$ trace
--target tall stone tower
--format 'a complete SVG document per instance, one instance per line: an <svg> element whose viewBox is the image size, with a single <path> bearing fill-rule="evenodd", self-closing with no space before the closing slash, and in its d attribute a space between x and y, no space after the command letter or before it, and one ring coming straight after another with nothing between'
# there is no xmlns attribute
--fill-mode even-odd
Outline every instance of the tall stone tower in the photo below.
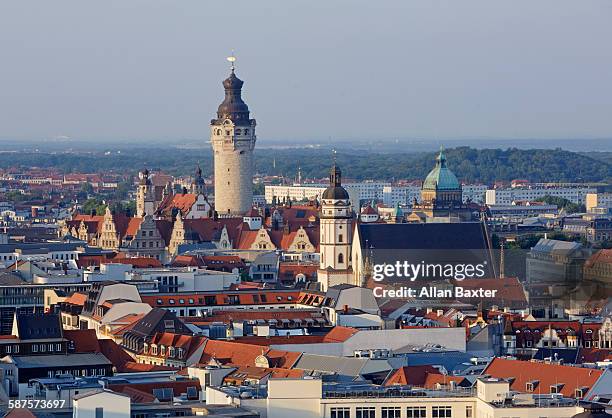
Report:
<svg viewBox="0 0 612 418"><path fill-rule="evenodd" d="M136 208L136 217L143 217L148 214L153 214L155 210L155 202L154 189L148 169L143 170L145 171L139 173L139 183L137 191Z"/></svg>
<svg viewBox="0 0 612 418"><path fill-rule="evenodd" d="M235 70L233 64L228 78L223 81L225 92L225 98L218 108L217 117L211 121L211 140L214 156L214 185L215 209L220 216L234 215L239 216L248 213L252 207L253 191L253 152L256 140L255 129L256 123L255 119L250 119L248 105L241 99L241 89L244 83L235 74Z"/></svg>
<svg viewBox="0 0 612 418"><path fill-rule="evenodd" d="M335 163L330 172L330 186L322 193L322 203L320 217L320 264L317 275L321 290L325 291L332 286L345 283L352 283L351 253L352 233L352 210L348 192L341 186L341 172Z"/></svg>

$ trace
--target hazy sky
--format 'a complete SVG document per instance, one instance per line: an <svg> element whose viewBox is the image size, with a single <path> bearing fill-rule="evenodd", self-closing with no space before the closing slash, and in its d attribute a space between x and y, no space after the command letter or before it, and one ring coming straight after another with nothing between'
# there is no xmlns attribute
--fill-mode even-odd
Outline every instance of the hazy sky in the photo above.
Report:
<svg viewBox="0 0 612 418"><path fill-rule="evenodd" d="M103 0L1 0L0 5L0 139L43 139L64 136L86 139L196 139L209 137L208 124L223 96L221 82L228 74L227 56L233 48L238 57L237 75L245 81L244 96L258 122L259 139L437 138L510 137L548 138L563 137L612 137L612 2L608 0L487 0L315 1Z"/></svg>

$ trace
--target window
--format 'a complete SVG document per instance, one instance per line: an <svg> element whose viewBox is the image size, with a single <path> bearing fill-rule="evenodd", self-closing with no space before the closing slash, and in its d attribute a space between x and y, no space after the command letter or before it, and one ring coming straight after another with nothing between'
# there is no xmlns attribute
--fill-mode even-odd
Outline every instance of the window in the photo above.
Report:
<svg viewBox="0 0 612 418"><path fill-rule="evenodd" d="M407 410L407 418L425 418L426 416L426 407L422 406L418 406L420 407L408 407Z"/></svg>
<svg viewBox="0 0 612 418"><path fill-rule="evenodd" d="M341 243L343 242L343 234L339 234L338 238L338 242Z"/></svg>
<svg viewBox="0 0 612 418"><path fill-rule="evenodd" d="M103 418L104 416L104 411L103 407L96 407L95 410L95 418Z"/></svg>
<svg viewBox="0 0 612 418"><path fill-rule="evenodd" d="M432 417L435 418L451 418L452 416L452 407L450 406L433 406L432 409Z"/></svg>
<svg viewBox="0 0 612 418"><path fill-rule="evenodd" d="M560 393L564 385L563 383L558 383L560 384L551 385L550 388L550 392L551 394L555 394Z"/></svg>
<svg viewBox="0 0 612 418"><path fill-rule="evenodd" d="M399 407L382 407L381 410L381 418L400 418L401 416L401 408Z"/></svg>
<svg viewBox="0 0 612 418"><path fill-rule="evenodd" d="M350 418L350 408L344 407L337 407L335 408L331 408L331 411L330 418Z"/></svg>
<svg viewBox="0 0 612 418"><path fill-rule="evenodd" d="M339 254L338 255L338 264L340 264L344 263L344 258L342 253L341 253Z"/></svg>
<svg viewBox="0 0 612 418"><path fill-rule="evenodd" d="M357 407L356 410L356 418L375 418L376 408L374 407Z"/></svg>
<svg viewBox="0 0 612 418"><path fill-rule="evenodd" d="M466 406L466 418L472 418L474 417L473 412L473 407L471 406Z"/></svg>

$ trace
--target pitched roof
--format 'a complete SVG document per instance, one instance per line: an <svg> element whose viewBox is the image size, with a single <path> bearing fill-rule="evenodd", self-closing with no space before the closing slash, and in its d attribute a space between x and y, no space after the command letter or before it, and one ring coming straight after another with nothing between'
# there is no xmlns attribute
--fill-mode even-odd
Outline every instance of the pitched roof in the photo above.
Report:
<svg viewBox="0 0 612 418"><path fill-rule="evenodd" d="M494 358L492 362L486 367L483 373L498 378L515 378L511 385L511 389L520 392L527 392L527 383L533 382L537 382L536 386L532 392L536 393L546 394L551 393L551 386L559 385L558 392L569 398L575 397L576 389L593 386L602 374L602 370L554 364L550 364L532 361L530 362L500 358Z"/></svg>
<svg viewBox="0 0 612 418"><path fill-rule="evenodd" d="M354 328L340 326L336 326L329 332L324 336L323 342L330 343L339 342L343 342L347 340L358 332L358 330Z"/></svg>
<svg viewBox="0 0 612 418"><path fill-rule="evenodd" d="M125 365L133 361L132 357L128 354L114 341L110 339L99 339L100 352L111 362L118 372L129 372L130 370Z"/></svg>
<svg viewBox="0 0 612 418"><path fill-rule="evenodd" d="M59 314L55 313L47 313L43 314L37 313L16 313L16 323L18 335L21 340L34 339L57 338L62 338L62 326Z"/></svg>
<svg viewBox="0 0 612 418"><path fill-rule="evenodd" d="M80 353L91 353L100 352L100 345L96 335L96 331L93 329L88 329L82 330L64 330L64 337L70 341L74 343L75 352Z"/></svg>
<svg viewBox="0 0 612 418"><path fill-rule="evenodd" d="M208 339L205 344L204 350L199 363L207 364L211 362L216 361L222 364L241 366L255 366L255 360L262 355L266 357L271 367L280 368L292 368L302 353L300 352L293 352L278 350L272 350L267 347L230 341L214 340Z"/></svg>
<svg viewBox="0 0 612 418"><path fill-rule="evenodd" d="M73 305L83 306L85 303L87 299L87 295L82 293L77 292L73 292L69 297L64 300L64 303L72 304Z"/></svg>
<svg viewBox="0 0 612 418"><path fill-rule="evenodd" d="M188 214L193 206L197 200L198 196L197 194L185 193L179 193L175 194L169 195L162 200L156 212L160 214L169 215L171 216L173 209L179 210L183 216Z"/></svg>
<svg viewBox="0 0 612 418"><path fill-rule="evenodd" d="M429 365L422 365L420 366L404 366L394 371L384 382L384 386L401 385L409 385L424 386L427 374L432 373L440 373L437 369Z"/></svg>

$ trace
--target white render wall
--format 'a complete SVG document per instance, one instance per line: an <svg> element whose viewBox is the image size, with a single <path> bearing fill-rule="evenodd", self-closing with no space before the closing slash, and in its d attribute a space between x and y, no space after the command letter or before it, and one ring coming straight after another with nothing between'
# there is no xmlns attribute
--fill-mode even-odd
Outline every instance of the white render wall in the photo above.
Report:
<svg viewBox="0 0 612 418"><path fill-rule="evenodd" d="M110 392L102 392L74 400L73 405L73 418L96 418L96 408L103 408L103 414L104 418L130 418L131 412L130 398L125 395L121 395Z"/></svg>
<svg viewBox="0 0 612 418"><path fill-rule="evenodd" d="M312 354L318 354L351 357L356 350L379 349L397 350L408 345L438 344L449 349L465 352L466 348L465 333L464 328L421 328L416 329L374 330L361 330L343 342L339 343L300 344L272 345L273 349L292 351L299 351Z"/></svg>

